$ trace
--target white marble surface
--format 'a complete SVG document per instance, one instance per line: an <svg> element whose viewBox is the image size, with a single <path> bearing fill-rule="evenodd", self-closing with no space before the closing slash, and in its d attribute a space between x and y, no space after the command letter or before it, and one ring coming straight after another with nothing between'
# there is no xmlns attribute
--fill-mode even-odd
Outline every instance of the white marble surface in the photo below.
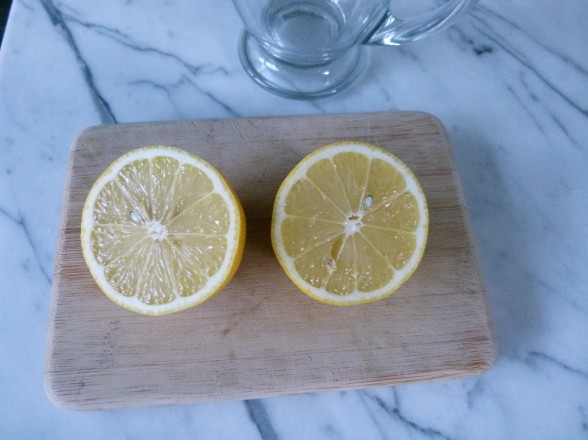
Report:
<svg viewBox="0 0 588 440"><path fill-rule="evenodd" d="M441 35L401 48L373 48L370 67L353 87L337 97L313 102L288 101L265 92L251 82L240 67L235 49L241 25L230 3L199 0L134 1L14 0L0 60L0 438L170 439L175 438L208 439L588 439L588 163L588 4L584 0L519 2L512 0L483 0L462 23ZM249 401L80 413L55 408L45 397L43 382L46 331L54 255L69 146L76 133L91 125L117 122L367 111L420 110L436 114L444 123L454 146L495 323L500 355L494 368L482 376L462 380Z"/></svg>

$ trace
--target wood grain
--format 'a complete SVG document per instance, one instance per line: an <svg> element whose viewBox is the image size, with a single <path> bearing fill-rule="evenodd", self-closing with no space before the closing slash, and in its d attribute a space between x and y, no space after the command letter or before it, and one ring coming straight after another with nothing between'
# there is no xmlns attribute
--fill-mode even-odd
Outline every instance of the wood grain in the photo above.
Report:
<svg viewBox="0 0 588 440"><path fill-rule="evenodd" d="M108 125L90 128L79 135L72 145L56 259L49 327L45 379L48 396L58 405L73 409L102 409L118 407L266 397L274 395L388 385L477 374L491 367L496 355L486 301L459 185L444 127L432 116L420 113L373 113L311 116ZM203 305L169 316L155 318L137 315L113 304L97 287L83 261L79 238L82 207L92 183L113 160L130 149L148 145L173 145L195 153L217 166L234 186L244 206L248 223L246 250L240 269L225 289ZM343 308L322 304L301 293L284 275L272 251L270 239L271 207L280 182L302 157L322 145L341 140L359 140L379 145L395 153L412 168L423 187L430 208L430 232L425 256L413 277L390 298L373 304Z"/></svg>

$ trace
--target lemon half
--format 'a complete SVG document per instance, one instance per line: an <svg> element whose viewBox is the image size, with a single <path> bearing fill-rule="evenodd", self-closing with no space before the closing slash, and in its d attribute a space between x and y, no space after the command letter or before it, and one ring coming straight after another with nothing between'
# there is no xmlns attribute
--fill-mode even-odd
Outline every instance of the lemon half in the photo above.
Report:
<svg viewBox="0 0 588 440"><path fill-rule="evenodd" d="M366 143L342 142L322 147L305 157L284 180L275 199L272 222L272 242L276 256L288 277L306 294L322 302L337 305L350 305L372 302L387 297L399 288L415 271L424 253L428 230L428 213L426 200L420 184L410 169L398 157L383 149Z"/></svg>
<svg viewBox="0 0 588 440"><path fill-rule="evenodd" d="M163 315L179 311L202 303L220 290L232 277L241 262L245 239L245 217L239 200L230 185L217 169L200 157L174 147L154 146L136 149L118 158L96 181L88 194L82 213L81 240L83 255L91 274L103 292L115 303L129 310L147 315Z"/></svg>

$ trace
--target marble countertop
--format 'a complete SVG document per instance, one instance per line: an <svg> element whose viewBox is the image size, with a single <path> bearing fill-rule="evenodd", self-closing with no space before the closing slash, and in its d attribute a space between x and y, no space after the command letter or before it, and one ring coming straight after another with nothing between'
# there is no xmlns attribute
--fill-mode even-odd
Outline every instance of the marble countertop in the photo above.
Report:
<svg viewBox="0 0 588 440"><path fill-rule="evenodd" d="M309 102L293 101L275 96L254 85L240 66L236 50L241 24L229 1L175 0L164 2L105 0L98 3L67 0L14 0L0 54L0 334L0 439L43 438L128 439L132 438L251 439L588 439L588 51L588 4L582 0L521 2L482 0L460 24L427 40L396 48L370 48L370 66L353 86L335 97ZM69 147L74 136L88 126L105 123L233 117L379 111L414 110L435 114L445 125L454 148L492 312L499 352L495 366L483 375L465 379L343 392L333 392L256 400L94 412L72 412L55 407L45 396L43 377L47 323L54 258Z"/></svg>

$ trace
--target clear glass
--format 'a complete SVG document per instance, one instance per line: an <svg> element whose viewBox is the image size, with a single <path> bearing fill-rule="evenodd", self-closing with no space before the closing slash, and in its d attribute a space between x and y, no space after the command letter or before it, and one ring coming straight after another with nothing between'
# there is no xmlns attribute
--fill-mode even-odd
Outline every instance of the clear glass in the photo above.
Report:
<svg viewBox="0 0 588 440"><path fill-rule="evenodd" d="M424 15L405 19L397 19L389 8L389 0L232 0L245 25L240 44L240 59L247 73L261 86L277 94L291 98L309 99L327 96L338 92L353 82L366 64L362 44L397 45L420 39L448 26L474 5L478 0L450 0L442 6Z"/></svg>

